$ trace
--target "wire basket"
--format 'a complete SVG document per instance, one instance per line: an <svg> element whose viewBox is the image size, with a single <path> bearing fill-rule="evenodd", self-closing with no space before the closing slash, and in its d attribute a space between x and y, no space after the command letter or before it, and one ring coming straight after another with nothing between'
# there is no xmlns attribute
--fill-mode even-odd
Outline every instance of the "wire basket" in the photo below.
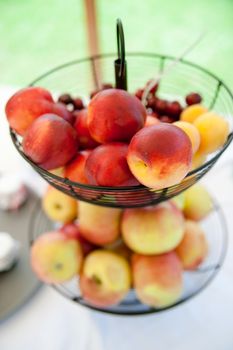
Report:
<svg viewBox="0 0 233 350"><path fill-rule="evenodd" d="M188 173L181 183L161 190L156 190L145 187L143 185L127 187L105 187L86 185L70 181L69 179L57 176L41 168L34 163L23 153L21 139L14 131L10 130L12 141L23 158L51 185L61 191L79 200L90 202L102 206L127 208L134 207L141 207L158 203L177 195L195 183L209 171L231 142L233 137L231 132L223 147L217 152L209 156L206 163ZM222 115L232 124L233 106L233 95L225 84L214 75L206 70L192 63L182 60L169 73L162 78L159 88L159 96L167 99L172 98L184 103L184 96L191 91L196 91L202 95L206 107ZM104 54L73 61L53 69L32 82L30 86L39 86L49 89L55 97L62 93L67 92L75 96L79 96L87 102L91 91L98 89L105 82L114 84L115 79L113 65L114 54ZM128 90L133 93L139 88L145 86L146 82L164 70L174 59L173 57L149 53L127 53Z"/></svg>
<svg viewBox="0 0 233 350"><path fill-rule="evenodd" d="M194 297L207 287L217 274L222 266L227 251L228 235L226 221L224 215L220 206L215 202L214 210L212 212L206 219L201 222L201 225L205 233L209 248L208 256L198 269L191 271L185 271L183 276L184 282L183 292L179 300L171 306L164 308L152 308L140 302L137 298L134 290L132 289L121 303L112 307L102 308L91 305L82 298L79 288L79 284L78 277L74 278L68 282L61 284L52 285L57 291L65 297L77 303L94 310L110 314L123 315L139 315L157 313L174 307ZM34 213L31 217L31 221L29 229L29 239L31 243L43 232L47 230L51 230L51 222L49 222L42 210L40 200L34 208Z"/></svg>

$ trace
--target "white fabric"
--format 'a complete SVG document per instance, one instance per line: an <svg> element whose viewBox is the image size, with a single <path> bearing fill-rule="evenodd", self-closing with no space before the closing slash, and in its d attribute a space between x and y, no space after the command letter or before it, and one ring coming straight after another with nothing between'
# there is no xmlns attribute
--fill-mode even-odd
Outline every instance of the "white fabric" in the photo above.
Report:
<svg viewBox="0 0 233 350"><path fill-rule="evenodd" d="M205 179L206 184L222 204L227 217L230 235L228 253L223 267L216 278L208 288L194 299L172 310L153 315L140 317L129 317L111 316L89 311L65 299L49 287L44 287L22 308L13 316L0 324L0 350L7 350L100 350L127 350L131 349L138 350L229 350L233 350L233 245L231 233L233 229L232 213L233 209L233 147L232 145ZM1 111L0 151L0 172L6 170L17 170L32 186L36 186L39 192L43 191L38 185L39 178L20 157L9 139L7 125ZM1 88L0 93L2 103L12 93L12 89Z"/></svg>

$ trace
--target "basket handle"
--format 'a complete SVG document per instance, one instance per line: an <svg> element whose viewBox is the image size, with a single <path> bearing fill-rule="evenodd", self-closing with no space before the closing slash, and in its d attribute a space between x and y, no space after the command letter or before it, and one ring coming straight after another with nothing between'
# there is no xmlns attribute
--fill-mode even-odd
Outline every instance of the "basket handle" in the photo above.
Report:
<svg viewBox="0 0 233 350"><path fill-rule="evenodd" d="M125 57L125 44L123 27L122 23L120 19L117 19L116 29L117 31L117 46L118 58L114 61L115 73L115 82L116 88L120 89L127 90L127 67Z"/></svg>

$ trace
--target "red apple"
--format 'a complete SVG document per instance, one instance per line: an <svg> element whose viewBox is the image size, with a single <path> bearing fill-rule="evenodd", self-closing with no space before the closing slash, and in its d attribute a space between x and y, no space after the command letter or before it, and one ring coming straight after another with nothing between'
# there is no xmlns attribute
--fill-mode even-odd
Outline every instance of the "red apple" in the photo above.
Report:
<svg viewBox="0 0 233 350"><path fill-rule="evenodd" d="M68 161L72 159L76 153L78 148L78 144L76 131L73 128L67 121L53 114L45 114L34 121L25 134L23 141L23 149L25 154L34 162L43 168L48 170L57 168L65 165Z"/></svg>
<svg viewBox="0 0 233 350"><path fill-rule="evenodd" d="M123 90L117 89L109 89L98 92L91 101L88 107L88 125L91 136L99 143L106 143L114 141L129 141L135 133L143 127L146 119L146 110L138 98Z"/></svg>
<svg viewBox="0 0 233 350"><path fill-rule="evenodd" d="M90 149L95 148L98 144L91 136L88 128L87 121L87 109L82 109L84 110L76 111L73 114L75 118L74 127L76 129L78 136L80 147L81 148L86 149L86 148Z"/></svg>
<svg viewBox="0 0 233 350"><path fill-rule="evenodd" d="M123 143L119 143L111 143L99 146L92 151L88 158L86 162L85 169L85 173L88 180L90 184L94 185L105 186L131 186L138 185L138 182L131 173L127 164L126 157L127 153L128 145Z"/></svg>

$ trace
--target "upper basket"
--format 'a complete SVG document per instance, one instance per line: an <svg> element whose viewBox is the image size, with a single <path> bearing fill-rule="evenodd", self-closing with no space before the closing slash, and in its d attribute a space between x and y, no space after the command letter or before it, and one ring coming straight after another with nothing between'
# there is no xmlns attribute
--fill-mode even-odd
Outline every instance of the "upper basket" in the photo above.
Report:
<svg viewBox="0 0 233 350"><path fill-rule="evenodd" d="M77 199L103 206L116 207L140 207L155 204L177 195L195 183L208 172L229 145L233 137L232 131L222 148L208 157L206 163L188 173L181 183L161 190L150 189L143 186L119 187L103 187L80 184L58 176L41 168L34 163L23 153L21 139L14 131L10 130L12 141L21 155L48 183L67 194ZM204 105L211 110L215 111L226 118L232 127L233 103L233 95L224 83L213 74L195 64L182 60L170 72L161 79L158 95L163 98L172 98L184 103L184 96L191 91L196 91L202 95ZM115 80L113 65L114 54L104 54L73 61L53 69L32 82L30 86L40 86L48 89L55 96L67 92L75 96L79 96L86 100L91 91L99 88L102 83L110 83L114 84ZM164 70L174 59L173 57L150 53L127 53L127 74L128 91L134 92L139 88L145 86L146 82Z"/></svg>

